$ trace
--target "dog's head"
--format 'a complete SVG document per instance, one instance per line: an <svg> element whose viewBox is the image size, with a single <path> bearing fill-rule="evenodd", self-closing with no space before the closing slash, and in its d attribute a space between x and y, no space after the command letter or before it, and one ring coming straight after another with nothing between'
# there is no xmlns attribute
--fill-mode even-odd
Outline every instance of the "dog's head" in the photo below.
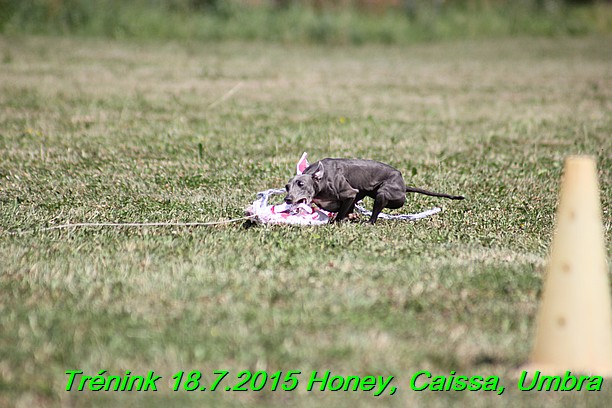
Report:
<svg viewBox="0 0 612 408"><path fill-rule="evenodd" d="M310 204L319 190L317 183L323 178L324 170L322 164L319 162L313 173L309 171L306 173L296 176L289 180L288 184L285 186L287 194L284 200L287 204L299 204L301 203Z"/></svg>

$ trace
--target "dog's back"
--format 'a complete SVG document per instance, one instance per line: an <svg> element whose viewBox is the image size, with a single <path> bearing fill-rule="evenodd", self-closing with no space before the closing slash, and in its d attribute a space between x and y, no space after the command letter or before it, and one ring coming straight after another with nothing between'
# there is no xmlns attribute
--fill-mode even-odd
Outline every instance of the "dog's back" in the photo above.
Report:
<svg viewBox="0 0 612 408"><path fill-rule="evenodd" d="M393 167L387 164L372 160L356 159L330 158L325 158L320 161L324 169L324 174L335 177L341 176L345 178L353 188L366 192L374 191L384 182L388 182L392 180L395 183L400 183L399 188L405 188L403 179L400 172ZM315 162L304 171L305 174L313 174L318 167L318 162Z"/></svg>

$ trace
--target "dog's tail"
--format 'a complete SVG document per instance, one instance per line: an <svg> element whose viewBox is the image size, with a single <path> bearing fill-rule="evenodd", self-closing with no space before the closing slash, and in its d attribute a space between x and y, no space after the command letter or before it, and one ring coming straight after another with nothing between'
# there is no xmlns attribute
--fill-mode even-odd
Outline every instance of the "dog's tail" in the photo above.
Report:
<svg viewBox="0 0 612 408"><path fill-rule="evenodd" d="M430 196L440 197L447 198L455 200L462 200L466 197L462 196L450 195L449 194L441 193L434 192L418 188L412 187L406 187L406 192L411 192L418 193Z"/></svg>

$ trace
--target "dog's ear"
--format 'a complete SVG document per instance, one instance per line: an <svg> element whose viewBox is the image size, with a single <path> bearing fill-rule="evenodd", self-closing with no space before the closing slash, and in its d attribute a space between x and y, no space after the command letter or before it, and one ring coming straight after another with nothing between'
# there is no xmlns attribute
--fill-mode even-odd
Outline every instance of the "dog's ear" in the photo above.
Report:
<svg viewBox="0 0 612 408"><path fill-rule="evenodd" d="M312 176L314 180L320 181L323 177L324 173L324 169L322 163L320 162L319 161L316 169Z"/></svg>

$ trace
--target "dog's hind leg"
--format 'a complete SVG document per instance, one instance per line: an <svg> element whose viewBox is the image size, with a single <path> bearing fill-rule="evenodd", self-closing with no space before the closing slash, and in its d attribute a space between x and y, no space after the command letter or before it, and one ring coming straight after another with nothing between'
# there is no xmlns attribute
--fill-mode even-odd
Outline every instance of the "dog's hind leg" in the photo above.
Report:
<svg viewBox="0 0 612 408"><path fill-rule="evenodd" d="M387 199L384 193L382 194L380 193L376 195L373 207L372 214L368 222L371 224L375 224L376 221L380 213L386 206L388 200Z"/></svg>
<svg viewBox="0 0 612 408"><path fill-rule="evenodd" d="M374 225L380 213L384 208L388 208L395 209L400 208L404 205L405 201L405 194L403 191L395 189L389 189L391 190L380 188L376 195L373 208L371 217L368 222Z"/></svg>

